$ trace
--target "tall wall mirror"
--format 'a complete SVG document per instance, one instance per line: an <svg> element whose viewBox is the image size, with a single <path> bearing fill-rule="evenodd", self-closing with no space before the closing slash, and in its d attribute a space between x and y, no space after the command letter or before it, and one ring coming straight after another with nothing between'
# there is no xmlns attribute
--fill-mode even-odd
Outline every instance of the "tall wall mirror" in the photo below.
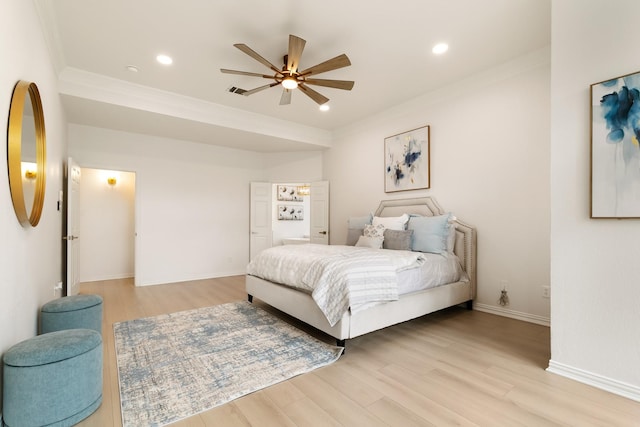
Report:
<svg viewBox="0 0 640 427"><path fill-rule="evenodd" d="M46 137L43 111L39 92L35 83L20 80L16 85L13 92L9 114L7 137L8 172L10 188L14 210L18 219L22 226L35 226L39 223L43 208L45 189L46 152Z"/></svg>

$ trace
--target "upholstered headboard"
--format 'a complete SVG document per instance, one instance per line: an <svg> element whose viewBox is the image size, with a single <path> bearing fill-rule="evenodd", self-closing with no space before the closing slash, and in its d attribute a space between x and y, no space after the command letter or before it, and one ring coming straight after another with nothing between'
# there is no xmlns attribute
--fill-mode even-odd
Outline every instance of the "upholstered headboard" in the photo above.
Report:
<svg viewBox="0 0 640 427"><path fill-rule="evenodd" d="M456 228L456 239L454 248L454 252L460 260L463 268L469 277L471 284L472 294L471 298L475 300L477 282L476 273L476 248L477 242L476 229L457 218L453 222ZM379 206L375 212L375 216L386 217L400 216L405 213L426 216L435 216L445 214L446 212L433 197L420 197L422 198L399 199L381 201Z"/></svg>

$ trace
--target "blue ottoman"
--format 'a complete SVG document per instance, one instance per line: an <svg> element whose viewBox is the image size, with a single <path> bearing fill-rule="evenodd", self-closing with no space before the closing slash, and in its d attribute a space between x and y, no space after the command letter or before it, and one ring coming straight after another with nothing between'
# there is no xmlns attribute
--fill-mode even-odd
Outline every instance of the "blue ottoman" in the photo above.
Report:
<svg viewBox="0 0 640 427"><path fill-rule="evenodd" d="M102 327L102 307L103 299L98 295L74 295L53 300L43 305L41 309L41 334L68 329L92 329L101 333Z"/></svg>
<svg viewBox="0 0 640 427"><path fill-rule="evenodd" d="M72 426L93 413L100 405L102 401L103 358L102 337L97 331L86 329L71 329L37 336L14 345L3 355L3 423L9 427L34 426Z"/></svg>

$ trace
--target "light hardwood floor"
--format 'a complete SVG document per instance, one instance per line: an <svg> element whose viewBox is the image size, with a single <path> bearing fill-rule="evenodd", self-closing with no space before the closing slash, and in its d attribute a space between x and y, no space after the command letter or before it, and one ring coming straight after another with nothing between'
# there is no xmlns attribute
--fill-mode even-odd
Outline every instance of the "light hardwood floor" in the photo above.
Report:
<svg viewBox="0 0 640 427"><path fill-rule="evenodd" d="M172 426L453 426L640 426L640 404L545 371L549 358L549 331L546 327L461 308L452 308L348 341L346 354L334 364L297 377L179 422ZM225 278L136 288L129 279L81 284L81 293L96 293L104 298L103 336L104 340L104 392L102 406L79 426L120 426L121 422L117 371L112 327L114 322L156 315L245 299L243 275ZM329 343L334 342L331 338L260 304Z"/></svg>

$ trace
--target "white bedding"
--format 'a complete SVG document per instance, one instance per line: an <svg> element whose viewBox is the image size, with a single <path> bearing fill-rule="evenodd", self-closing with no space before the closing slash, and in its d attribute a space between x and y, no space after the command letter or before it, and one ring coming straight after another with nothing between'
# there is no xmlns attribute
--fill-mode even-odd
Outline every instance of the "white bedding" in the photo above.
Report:
<svg viewBox="0 0 640 427"><path fill-rule="evenodd" d="M259 253L249 264L247 268L247 273L273 282L290 286L309 292L313 292L313 287L303 281L304 276L314 262L321 258L336 256L342 256L346 257L353 253L377 255L384 253L397 272L417 267L424 262L425 254L408 251L396 251L349 246L306 244L304 245L285 245L271 247Z"/></svg>
<svg viewBox="0 0 640 427"><path fill-rule="evenodd" d="M398 294L403 295L458 281L468 281L468 277L462 268L459 258L453 254L442 254L422 253L426 261L418 268L404 270L398 274Z"/></svg>
<svg viewBox="0 0 640 427"><path fill-rule="evenodd" d="M376 249L349 246L308 244L306 245L288 245L273 247L262 252L247 266L247 273L273 282L290 286L311 294L314 300L332 326L338 321L347 310L356 312L379 303L397 300L399 295L458 281L464 277L458 258L451 254L441 255L407 251Z"/></svg>

